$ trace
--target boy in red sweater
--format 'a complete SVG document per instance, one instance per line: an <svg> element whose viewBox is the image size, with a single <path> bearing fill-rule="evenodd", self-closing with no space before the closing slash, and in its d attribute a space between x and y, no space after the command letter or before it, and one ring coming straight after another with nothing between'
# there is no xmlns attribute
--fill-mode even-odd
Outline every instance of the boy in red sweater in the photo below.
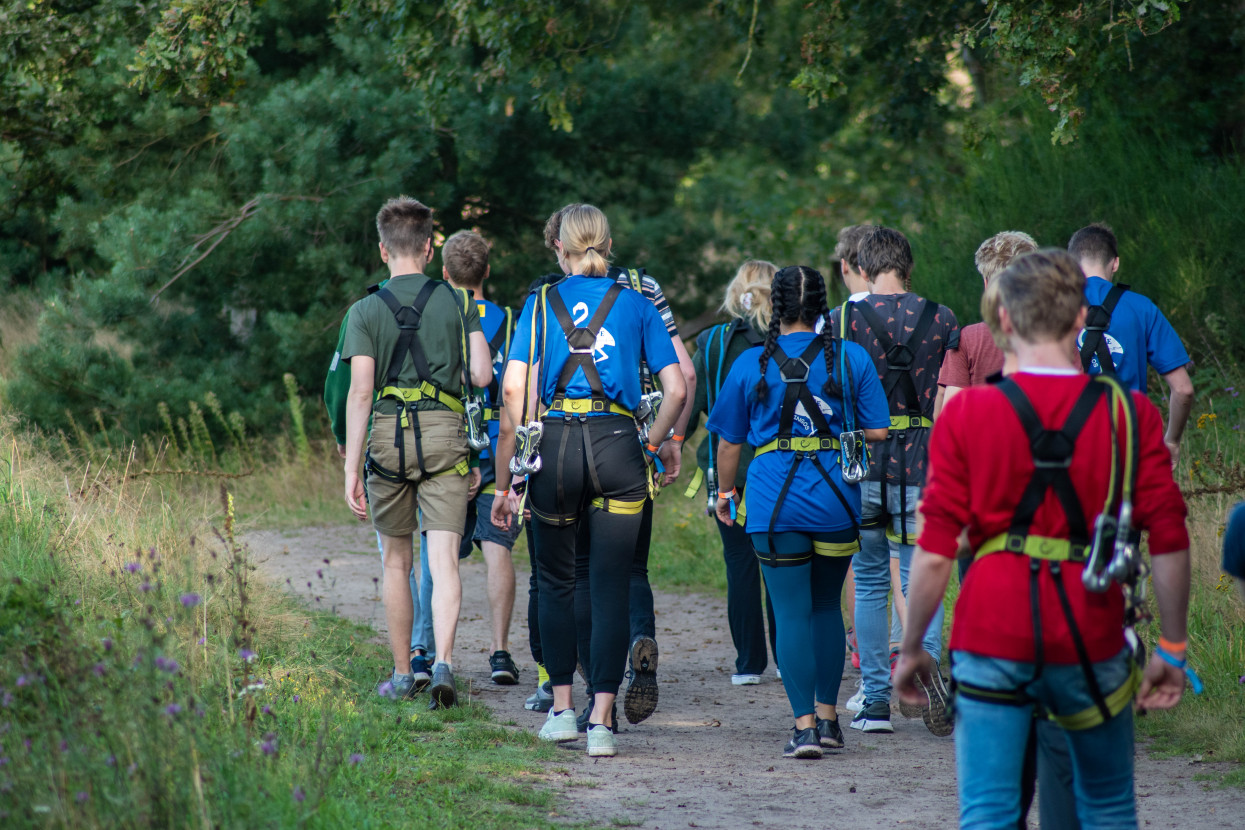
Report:
<svg viewBox="0 0 1245 830"><path fill-rule="evenodd" d="M929 685L930 659L921 646L922 636L946 589L962 528L978 555L957 601L950 646L956 685L957 763L962 827L1015 827L1020 813L1021 764L1035 706L1062 726L1073 760L1078 817L1085 826L1134 826L1132 698L1140 710L1174 707L1183 692L1189 573L1188 540L1183 499L1173 480L1159 412L1142 394L1132 392L1138 458L1132 502L1135 525L1149 534L1154 590L1162 624L1161 645L1142 672L1124 638L1125 593L1114 581L1102 593L1089 590L1081 580L1092 530L1112 488L1112 407L1119 420L1119 443L1124 449L1124 411L1105 384L1081 374L1074 342L1085 321L1084 276L1075 260L1062 251L1046 250L1024 255L991 282L982 301L983 319L1009 342L1017 357L1018 372L1000 384L966 389L948 403L931 437L929 475L921 509L924 523L911 566L908 621L895 683L902 700L925 703L917 678ZM1027 406L1038 423L1027 430L1020 414Z"/></svg>

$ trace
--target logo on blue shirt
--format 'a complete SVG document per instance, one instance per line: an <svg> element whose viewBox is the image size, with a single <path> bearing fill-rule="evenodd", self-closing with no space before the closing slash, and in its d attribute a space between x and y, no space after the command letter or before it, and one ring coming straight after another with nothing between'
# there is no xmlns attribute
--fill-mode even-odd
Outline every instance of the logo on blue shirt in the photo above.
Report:
<svg viewBox="0 0 1245 830"><path fill-rule="evenodd" d="M1112 360L1114 367L1118 372L1124 359L1124 349L1120 342L1109 334L1104 331L1103 336L1105 341L1112 356ZM1089 369L1090 373L1101 373L1101 368L1096 354L1091 361ZM1086 334L1086 330L1082 329L1078 337L1077 342L1078 352L1083 345Z"/></svg>

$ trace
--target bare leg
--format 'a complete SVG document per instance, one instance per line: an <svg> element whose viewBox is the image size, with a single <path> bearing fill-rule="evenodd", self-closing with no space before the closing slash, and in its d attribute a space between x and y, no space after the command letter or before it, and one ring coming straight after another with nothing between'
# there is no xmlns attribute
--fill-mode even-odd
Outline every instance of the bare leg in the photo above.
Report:
<svg viewBox="0 0 1245 830"><path fill-rule="evenodd" d="M409 579L413 555L412 538L409 534L403 537L380 535L383 552L383 577L382 596L389 637L396 674L406 674L410 672L410 635L414 611Z"/></svg>
<svg viewBox="0 0 1245 830"><path fill-rule="evenodd" d="M487 576L489 603L492 617L492 651L509 651L508 644L509 630L515 597L515 574L510 550L496 543L484 541L481 545L487 568Z"/></svg>
<svg viewBox="0 0 1245 830"><path fill-rule="evenodd" d="M461 606L461 585L458 567L458 552L462 534L443 530L429 530L427 534L427 543L426 547L433 584L433 595L432 599L434 636L437 644L437 661L452 665L453 651L457 624ZM411 627L408 620L407 630Z"/></svg>
<svg viewBox="0 0 1245 830"><path fill-rule="evenodd" d="M611 719L612 708L616 699L616 695L602 692L594 695L593 708L589 720L591 724L599 724L613 727L613 723Z"/></svg>
<svg viewBox="0 0 1245 830"><path fill-rule="evenodd" d="M837 712L835 704L826 704L819 702L815 702L816 717L827 720L833 720L837 719Z"/></svg>

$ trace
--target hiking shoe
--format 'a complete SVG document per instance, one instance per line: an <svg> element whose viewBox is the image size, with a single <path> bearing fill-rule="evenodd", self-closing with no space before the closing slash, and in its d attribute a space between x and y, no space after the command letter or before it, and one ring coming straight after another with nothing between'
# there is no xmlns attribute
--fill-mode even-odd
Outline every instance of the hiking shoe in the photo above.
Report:
<svg viewBox="0 0 1245 830"><path fill-rule="evenodd" d="M413 674L394 674L388 679L380 683L377 688L377 692L380 696L396 700L412 698L416 692L415 683L415 678Z"/></svg>
<svg viewBox="0 0 1245 830"><path fill-rule="evenodd" d="M851 658L851 662L853 667L858 670L860 669L860 656L858 648L858 642L854 627L849 627L846 632L847 648Z"/></svg>
<svg viewBox="0 0 1245 830"><path fill-rule="evenodd" d="M457 696L453 673L449 664L442 662L437 662L433 668L431 686L431 703L430 708L434 709L451 707L455 705Z"/></svg>
<svg viewBox="0 0 1245 830"><path fill-rule="evenodd" d="M584 734L590 732L590 717L592 709L591 705L587 705L584 711L577 719L577 729L579 733ZM617 711L616 704L612 704L611 709L611 731L617 733Z"/></svg>
<svg viewBox="0 0 1245 830"><path fill-rule="evenodd" d="M890 733L894 731L890 721L890 707L886 701L877 701L869 704L854 717L851 723L851 728L857 729L867 733Z"/></svg>
<svg viewBox="0 0 1245 830"><path fill-rule="evenodd" d="M547 712L552 708L553 702L553 695L550 681L546 681L539 685L534 693L525 700L524 707L526 710L539 712Z"/></svg>
<svg viewBox="0 0 1245 830"><path fill-rule="evenodd" d="M930 733L939 737L945 737L951 735L954 729L954 712L951 702L951 697L944 680L936 665L931 674L932 687L927 687L918 679L918 683L927 694L929 701L929 705L922 714L922 718Z"/></svg>
<svg viewBox="0 0 1245 830"><path fill-rule="evenodd" d="M821 746L825 748L844 748L844 737L837 719L832 720L819 718L816 721L816 730Z"/></svg>
<svg viewBox="0 0 1245 830"><path fill-rule="evenodd" d="M821 742L816 728L810 728L802 730L798 728L793 728L793 737L784 748L782 757L789 758L812 759L822 758L823 753Z"/></svg>
<svg viewBox="0 0 1245 830"><path fill-rule="evenodd" d="M781 681L782 679L782 673L780 668L776 666L775 668L776 674L776 678Z"/></svg>
<svg viewBox="0 0 1245 830"><path fill-rule="evenodd" d="M587 754L591 757L614 757L617 753L617 743L614 733L611 728L601 724L591 724L587 734Z"/></svg>
<svg viewBox="0 0 1245 830"><path fill-rule="evenodd" d="M624 712L629 722L633 724L639 723L651 716L658 703L658 687L656 677L658 658L658 646L656 640L643 636L633 640L630 651L630 681L624 698Z"/></svg>
<svg viewBox="0 0 1245 830"><path fill-rule="evenodd" d="M580 734L576 726L576 717L574 709L566 709L556 714L551 708L545 721L538 733L538 737L542 740L554 742L563 742L576 740Z"/></svg>
<svg viewBox="0 0 1245 830"><path fill-rule="evenodd" d="M426 655L413 655L411 658L411 671L415 679L415 684L414 689L416 692L424 690L431 683L431 677L432 663Z"/></svg>
<svg viewBox="0 0 1245 830"><path fill-rule="evenodd" d="M516 685L519 681L519 670L508 652L500 650L493 653L489 659L491 670L491 679L493 683L500 685Z"/></svg>
<svg viewBox="0 0 1245 830"><path fill-rule="evenodd" d="M760 674L738 673L732 675L731 680L732 685L739 686L759 685L761 681Z"/></svg>
<svg viewBox="0 0 1245 830"><path fill-rule="evenodd" d="M865 697L862 678L858 682L857 691L848 699L845 705L846 709L854 714L859 712L865 708Z"/></svg>

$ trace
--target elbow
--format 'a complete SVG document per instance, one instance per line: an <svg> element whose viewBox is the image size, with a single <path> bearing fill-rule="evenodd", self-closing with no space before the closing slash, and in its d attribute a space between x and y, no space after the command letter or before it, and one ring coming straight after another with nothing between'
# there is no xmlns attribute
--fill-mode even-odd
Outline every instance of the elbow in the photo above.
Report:
<svg viewBox="0 0 1245 830"><path fill-rule="evenodd" d="M866 442L874 442L883 441L888 437L889 431L889 427L883 427L879 428L864 429Z"/></svg>
<svg viewBox="0 0 1245 830"><path fill-rule="evenodd" d="M491 366L486 369L482 369L482 367L477 366L472 368L471 377L473 385L480 388L488 387L492 382L494 378L491 370Z"/></svg>

